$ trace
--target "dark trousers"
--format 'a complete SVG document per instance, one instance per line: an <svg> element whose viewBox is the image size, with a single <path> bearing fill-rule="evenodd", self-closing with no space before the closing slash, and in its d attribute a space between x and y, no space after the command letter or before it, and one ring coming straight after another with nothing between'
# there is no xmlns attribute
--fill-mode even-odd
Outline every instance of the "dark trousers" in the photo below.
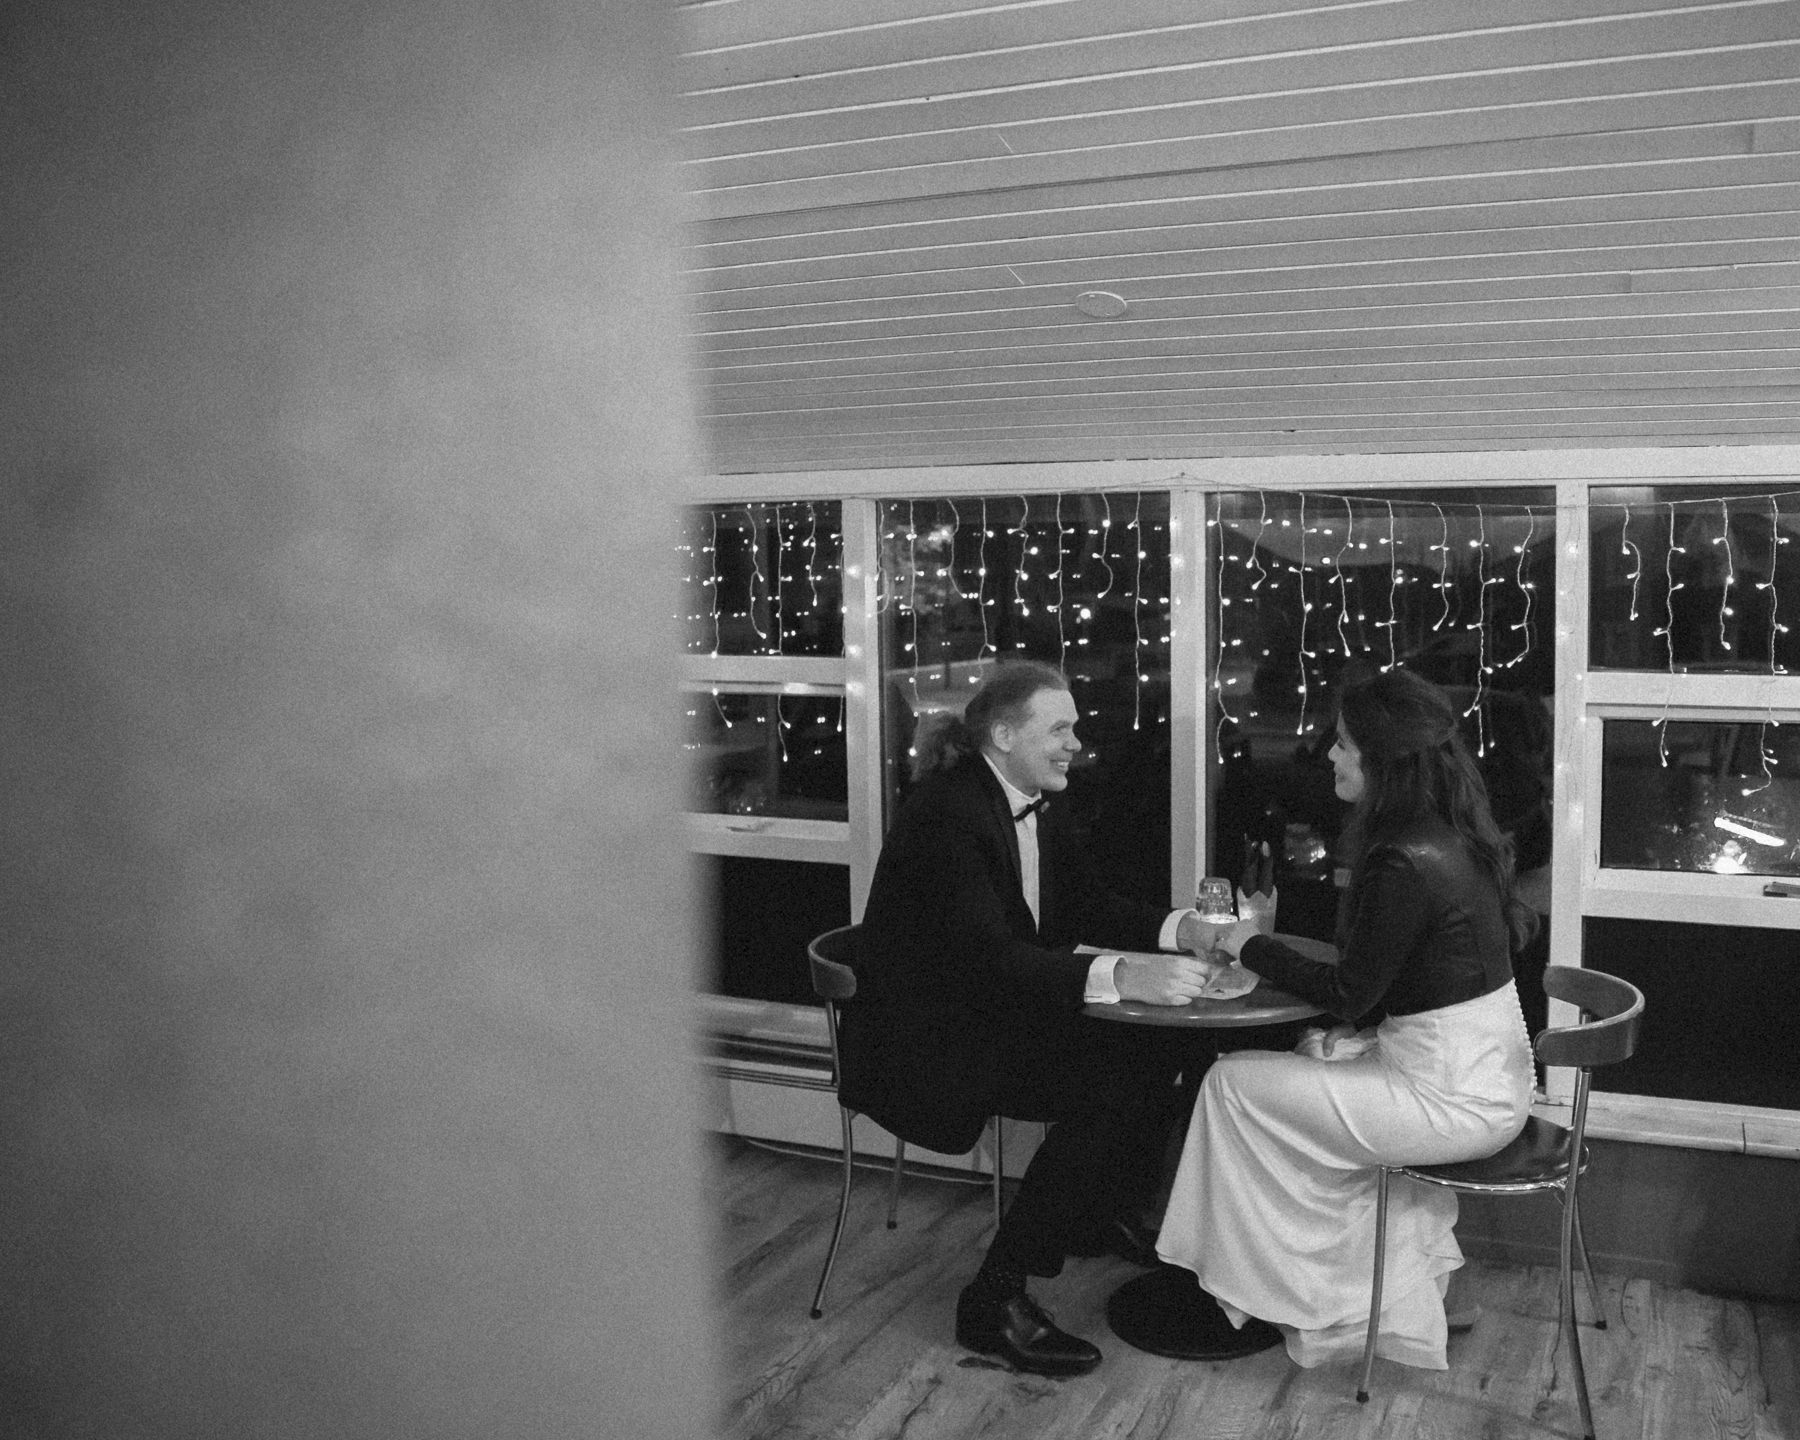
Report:
<svg viewBox="0 0 1800 1440"><path fill-rule="evenodd" d="M1105 1221L1137 1211L1157 1188L1169 1135L1191 1102L1192 1086L1176 1084L1178 1073L1195 1080L1207 1057L1187 1036L1171 1030L1061 1015L1015 1017L1003 1027L985 1109L1018 1120L1054 1122L1029 1165L992 1245L991 1257L1029 1275L1055 1276L1068 1254L1093 1253L1093 1241Z"/></svg>

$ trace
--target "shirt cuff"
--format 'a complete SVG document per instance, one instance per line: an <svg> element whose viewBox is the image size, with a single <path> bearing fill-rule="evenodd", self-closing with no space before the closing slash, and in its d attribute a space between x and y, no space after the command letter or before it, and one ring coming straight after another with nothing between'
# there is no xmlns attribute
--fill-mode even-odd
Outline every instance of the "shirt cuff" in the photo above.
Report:
<svg viewBox="0 0 1800 1440"><path fill-rule="evenodd" d="M1115 967L1123 957L1117 954L1100 954L1091 962L1083 998L1085 1003L1118 1003L1121 998L1117 990L1114 977Z"/></svg>
<svg viewBox="0 0 1800 1440"><path fill-rule="evenodd" d="M1179 950L1177 936L1180 924L1187 916L1198 918L1198 912L1191 908L1173 911L1164 921L1159 934L1159 948L1166 951Z"/></svg>

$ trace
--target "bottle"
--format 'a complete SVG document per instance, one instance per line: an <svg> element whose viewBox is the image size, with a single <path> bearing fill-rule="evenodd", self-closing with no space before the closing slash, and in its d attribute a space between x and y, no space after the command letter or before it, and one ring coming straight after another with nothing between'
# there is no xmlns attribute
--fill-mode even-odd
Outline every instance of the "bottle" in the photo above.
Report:
<svg viewBox="0 0 1800 1440"><path fill-rule="evenodd" d="M1239 891L1246 896L1257 893L1259 876L1256 843L1252 838L1246 836L1244 865L1239 883Z"/></svg>
<svg viewBox="0 0 1800 1440"><path fill-rule="evenodd" d="M1260 866L1258 893L1272 896L1275 892L1274 863L1269 843L1265 841L1261 843Z"/></svg>

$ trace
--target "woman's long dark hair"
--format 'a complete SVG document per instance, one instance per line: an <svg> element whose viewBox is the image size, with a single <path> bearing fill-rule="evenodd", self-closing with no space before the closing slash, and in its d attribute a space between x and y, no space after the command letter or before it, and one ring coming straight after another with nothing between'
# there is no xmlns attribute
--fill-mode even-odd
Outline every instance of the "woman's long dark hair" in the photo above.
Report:
<svg viewBox="0 0 1800 1440"><path fill-rule="evenodd" d="M1427 815L1440 817L1460 834L1497 889L1516 949L1536 934L1537 916L1515 894L1513 845L1493 820L1483 778L1463 739L1454 705L1441 689L1411 672L1394 668L1347 688L1341 700L1339 722L1360 753L1366 788L1353 808L1347 829L1348 853L1360 861L1374 844Z"/></svg>
<svg viewBox="0 0 1800 1440"><path fill-rule="evenodd" d="M977 688L960 716L946 712L927 716L919 723L912 750L912 778L917 781L939 769L947 769L980 749L996 723L1021 724L1026 717L1032 697L1044 690L1067 691L1069 683L1059 670L1036 661L1016 660L1000 663Z"/></svg>

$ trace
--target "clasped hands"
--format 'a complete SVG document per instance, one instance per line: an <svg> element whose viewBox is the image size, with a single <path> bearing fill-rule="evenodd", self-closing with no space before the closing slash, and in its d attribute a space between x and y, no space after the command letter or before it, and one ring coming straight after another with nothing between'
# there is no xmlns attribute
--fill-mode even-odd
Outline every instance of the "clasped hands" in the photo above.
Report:
<svg viewBox="0 0 1800 1440"><path fill-rule="evenodd" d="M1253 917L1226 925L1204 921L1194 913L1184 917L1177 928L1176 942L1187 954L1123 959L1115 969L1114 982L1121 998L1145 1003L1174 1006L1187 1004L1198 996L1235 960L1249 937L1272 929L1272 917Z"/></svg>

